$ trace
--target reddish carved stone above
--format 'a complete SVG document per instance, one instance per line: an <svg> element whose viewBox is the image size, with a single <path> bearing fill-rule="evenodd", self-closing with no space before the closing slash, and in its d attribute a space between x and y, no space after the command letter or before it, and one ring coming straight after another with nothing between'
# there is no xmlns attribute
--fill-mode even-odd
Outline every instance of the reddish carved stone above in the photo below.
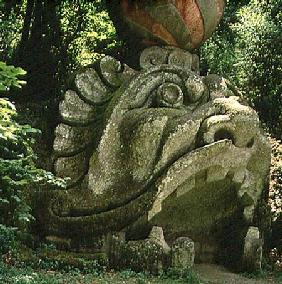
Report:
<svg viewBox="0 0 282 284"><path fill-rule="evenodd" d="M145 45L160 44L171 45L190 50L197 48L209 37L216 28L223 14L226 0L144 0L122 0L118 1L109 1L109 6L120 12L116 14L121 18L118 22L122 22L123 32L129 31L132 37L135 37ZM120 29L119 24L116 28ZM125 26L127 30L123 30Z"/></svg>

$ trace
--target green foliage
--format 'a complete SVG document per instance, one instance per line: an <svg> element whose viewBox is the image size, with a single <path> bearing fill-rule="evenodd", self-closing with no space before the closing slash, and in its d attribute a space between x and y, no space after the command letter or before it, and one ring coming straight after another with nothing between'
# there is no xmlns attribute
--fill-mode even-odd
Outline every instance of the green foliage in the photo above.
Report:
<svg viewBox="0 0 282 284"><path fill-rule="evenodd" d="M212 73L219 73L235 83L242 90L244 95L255 107L258 110L261 117L268 125L275 134L281 134L282 112L282 64L282 13L281 9L282 1L280 0L262 1L253 0L249 1L228 1L228 4L225 16L217 32L203 47L201 51L203 58L202 64L205 71Z"/></svg>
<svg viewBox="0 0 282 284"><path fill-rule="evenodd" d="M64 42L69 42L68 51L69 56L75 61L76 65L86 65L101 57L102 53L107 53L117 45L117 40L115 28L109 18L104 6L103 1L99 0L93 1L78 1L75 3L72 1L61 1L60 14L62 30L64 35Z"/></svg>
<svg viewBox="0 0 282 284"><path fill-rule="evenodd" d="M165 274L157 276L153 276L145 272L141 272L137 273L131 270L126 270L118 272L107 271L102 259L97 256L89 254L83 254L58 251L47 245L43 245L35 251L25 247L21 248L14 260L15 266L9 267L0 262L0 283L5 280L8 283L84 283L113 283L120 284L124 283L141 284L149 283L154 284L170 284L174 283L185 284L199 284L203 283L195 272L188 270L181 275L175 271L171 271ZM30 282L23 282L27 279Z"/></svg>
<svg viewBox="0 0 282 284"><path fill-rule="evenodd" d="M8 266L2 262L0 262L0 283L15 284L57 284L62 283L63 279L58 280L58 276L50 275L42 273L39 273L29 268L24 269L20 269L12 268Z"/></svg>
<svg viewBox="0 0 282 284"><path fill-rule="evenodd" d="M14 241L15 227L20 232L26 231L28 225L33 219L31 213L31 209L27 201L27 194L30 189L47 183L51 184L55 184L59 186L64 186L64 182L60 179L56 179L52 174L36 167L34 162L36 157L32 149L35 137L41 132L28 125L22 125L17 122L17 114L14 105L6 99L0 98L0 191L0 253L5 253L13 247ZM22 69L11 66L8 67L4 64L0 65L8 68L2 68L0 78L0 85L5 86L5 91L12 87L20 87L23 82L17 78L25 73Z"/></svg>
<svg viewBox="0 0 282 284"><path fill-rule="evenodd" d="M12 251L15 246L16 238L15 233L15 229L10 227L7 227L1 224L0 225L0 254L5 254L9 252L10 251Z"/></svg>
<svg viewBox="0 0 282 284"><path fill-rule="evenodd" d="M8 226L17 227L22 229L33 219L30 213L31 209L24 200L24 190L27 186L38 182L43 174L42 170L37 169L34 164L35 156L32 149L32 145L34 141L34 136L39 133L39 131L27 125L21 125L16 122L16 111L13 105L8 100L0 99L0 115L1 119L0 124L0 153L1 151L0 162L0 223L5 224Z"/></svg>
<svg viewBox="0 0 282 284"><path fill-rule="evenodd" d="M282 116L282 110L281 106L282 98L282 83L281 79L282 75L282 33L282 11L273 12L282 5L282 0L253 2L249 6L242 9L239 14L243 26L237 25L234 27L239 35L240 43L240 52L238 52L238 57L241 64L239 77L245 89L246 94L251 100L264 118L270 125L278 127L281 122Z"/></svg>
<svg viewBox="0 0 282 284"><path fill-rule="evenodd" d="M34 129L27 125L20 125L15 121L16 113L15 106L6 99L0 99L0 174L0 223L10 226L15 226L23 228L33 218L30 214L30 208L23 200L23 195L22 188L27 185L28 181L33 179L33 171L32 167L33 159L34 158L31 146L33 141L33 134L37 134L38 130ZM2 90L9 90L10 87L21 87L23 81L19 80L18 77L25 74L25 71L20 68L16 68L12 66L8 66L4 63L0 62L0 86L2 86Z"/></svg>
<svg viewBox="0 0 282 284"><path fill-rule="evenodd" d="M21 34L22 24L24 16L24 12L26 4L26 0L22 1L17 1L13 0L9 1L5 0L0 0L0 60L7 62L6 61L11 58L14 51L17 46Z"/></svg>
<svg viewBox="0 0 282 284"><path fill-rule="evenodd" d="M198 275L194 270L190 269L188 269L184 271L178 272L180 271L173 269L169 269L162 277L165 279L173 279L178 280L176 279L183 281L183 283L194 284L203 284Z"/></svg>
<svg viewBox="0 0 282 284"><path fill-rule="evenodd" d="M9 91L12 86L16 87L21 88L21 86L26 84L26 82L22 80L19 80L19 76L21 76L26 75L26 71L25 71L21 68L16 68L13 66L9 66L5 63L1 61L0 62L0 92L3 91Z"/></svg>
<svg viewBox="0 0 282 284"><path fill-rule="evenodd" d="M25 251L20 251L17 260L23 267L27 266L36 269L50 270L64 272L66 273L75 271L80 273L98 275L104 272L108 263L103 256L99 256L67 252L62 251L58 251L52 247L43 244L35 251L29 250Z"/></svg>
<svg viewBox="0 0 282 284"><path fill-rule="evenodd" d="M282 271L282 237L281 239L282 231L282 210L281 206L282 196L282 142L271 137L270 141L272 148L272 153L271 168L270 175L271 181L269 189L270 192L269 197L269 204L271 205L273 221L272 223L271 238L269 241L269 246L271 249L269 256L270 264L274 270Z"/></svg>

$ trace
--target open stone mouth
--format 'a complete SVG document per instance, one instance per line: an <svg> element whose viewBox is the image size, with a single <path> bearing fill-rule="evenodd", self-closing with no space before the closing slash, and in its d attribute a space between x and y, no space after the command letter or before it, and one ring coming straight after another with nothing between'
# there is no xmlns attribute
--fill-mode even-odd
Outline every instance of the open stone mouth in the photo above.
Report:
<svg viewBox="0 0 282 284"><path fill-rule="evenodd" d="M175 161L159 179L158 177L158 190L157 197L148 215L149 220L162 211L162 204L171 194L175 194L176 198L178 198L187 193L195 187L197 182L197 176L199 175L201 179L204 179L204 183L218 182L227 178L227 177L231 179L233 183L240 185L237 193L239 199L248 195L248 190L256 186L251 173L247 169L248 163L255 150L255 146L251 147L241 148L237 147L233 144L232 140L224 139L196 149L190 152L185 154ZM247 221L250 221L252 210L254 207L254 203L252 202L245 208L244 215ZM205 160L209 156L209 161ZM181 186L185 184L185 187Z"/></svg>
<svg viewBox="0 0 282 284"><path fill-rule="evenodd" d="M202 173L205 177L207 183L217 181L224 180L227 176L232 178L233 182L241 185L238 191L238 197L241 198L248 193L249 188L254 186L251 174L246 168L249 160L253 154L255 150L254 144L252 139L251 147L236 147L231 139L227 139L223 138L210 144L199 147L191 151L187 151L172 160L162 168L154 171L149 180L141 191L127 199L116 203L108 208L94 209L90 207L78 208L71 208L67 211L61 212L56 212L56 210L52 210L53 215L60 218L78 218L89 217L105 213L110 213L115 214L116 210L126 205L133 206L136 202L140 202L140 198L148 191L156 189L153 205L148 214L148 221L156 215L162 210L162 202L166 200L171 194L176 193L177 199L195 187L196 178L197 174ZM245 208L244 215L247 220L251 219L251 214L254 207L253 203ZM184 192L181 185L185 183L187 185ZM206 157L209 157L209 162L206 161ZM241 156L241 160L237 158Z"/></svg>

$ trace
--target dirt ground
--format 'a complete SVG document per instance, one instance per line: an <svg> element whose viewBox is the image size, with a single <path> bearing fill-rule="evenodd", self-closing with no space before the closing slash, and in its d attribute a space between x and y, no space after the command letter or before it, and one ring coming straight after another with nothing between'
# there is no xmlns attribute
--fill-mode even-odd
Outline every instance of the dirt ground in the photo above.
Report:
<svg viewBox="0 0 282 284"><path fill-rule="evenodd" d="M200 279L209 284L282 284L282 282L280 283L275 280L267 278L265 279L253 279L245 277L244 276L240 274L236 274L229 271L225 268L220 266L208 264L199 264L194 267L196 271L199 275Z"/></svg>

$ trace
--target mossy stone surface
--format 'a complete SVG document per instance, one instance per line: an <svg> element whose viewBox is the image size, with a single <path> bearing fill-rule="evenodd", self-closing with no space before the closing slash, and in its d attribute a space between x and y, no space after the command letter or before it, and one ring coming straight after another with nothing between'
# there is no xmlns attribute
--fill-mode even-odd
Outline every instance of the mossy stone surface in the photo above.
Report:
<svg viewBox="0 0 282 284"><path fill-rule="evenodd" d="M235 255L230 244L238 242L238 251L242 251L244 235L250 226L255 226L255 213L263 196L270 165L270 147L259 126L258 114L233 93L225 79L217 76L200 77L194 55L178 48L168 47L154 47L144 51L140 59L140 70L134 70L110 57L105 57L93 67L79 71L72 86L75 90L65 96L61 115L69 121L62 121L57 128L54 149L56 153L54 168L61 177L70 177L68 190L43 190L35 194L34 209L41 230L39 233L74 250L105 251L107 244L105 240L106 236L120 232L125 232L135 224L135 232L138 232L138 220L143 219L142 227L155 225L164 229L164 237L171 245L177 237L190 237L196 244L196 259L208 261L219 259L218 255ZM146 250L150 243L140 242L128 247L124 242L124 255ZM88 105L85 116L92 119L86 126L68 122L82 118L76 114L84 104ZM147 238L143 234L135 234L135 240ZM79 104L77 108L70 98L71 94ZM236 222L236 228L227 228L232 222ZM231 236L228 244L225 236ZM152 267L158 267L157 260ZM150 250L147 258L151 259Z"/></svg>

